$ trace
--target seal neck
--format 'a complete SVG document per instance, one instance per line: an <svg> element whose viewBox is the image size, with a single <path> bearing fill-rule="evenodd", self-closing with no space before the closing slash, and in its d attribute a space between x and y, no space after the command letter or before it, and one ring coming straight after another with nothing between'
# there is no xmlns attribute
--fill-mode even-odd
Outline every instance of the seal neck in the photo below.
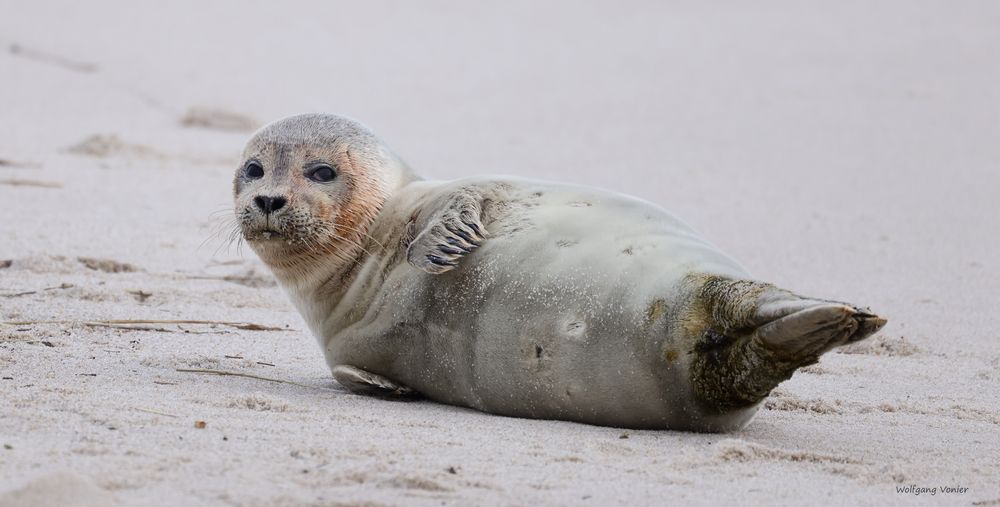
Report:
<svg viewBox="0 0 1000 507"><path fill-rule="evenodd" d="M343 299L357 277L358 270L368 257L363 248L355 244L340 245L335 253L311 253L298 258L294 262L277 264L268 263L270 269L293 304L315 335L320 336L323 326Z"/></svg>

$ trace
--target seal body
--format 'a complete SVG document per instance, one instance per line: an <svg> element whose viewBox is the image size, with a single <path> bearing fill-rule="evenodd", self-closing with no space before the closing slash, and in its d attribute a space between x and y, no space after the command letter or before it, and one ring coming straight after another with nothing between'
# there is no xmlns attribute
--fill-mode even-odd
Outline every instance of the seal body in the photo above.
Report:
<svg viewBox="0 0 1000 507"><path fill-rule="evenodd" d="M605 425L637 427L682 427L695 409L681 344L672 338L678 307L687 303L691 272L745 278L744 270L674 217L647 202L598 190L516 179L474 179L448 183L414 182L389 199L371 234L381 242L393 243L410 217L436 209L454 195L473 191L485 197L484 222L490 238L447 273L431 275L409 265L392 250L367 258L345 299L314 332L322 340L329 365L349 364L390 377L436 400L509 416L573 420ZM726 415L739 425L750 413Z"/></svg>
<svg viewBox="0 0 1000 507"><path fill-rule="evenodd" d="M337 379L359 393L394 395L418 393L432 400L509 416L567 420L622 427L726 431L744 426L773 387L832 347L869 336L886 321L851 305L802 297L752 279L742 267L660 207L635 198L591 188L505 177L480 177L448 182L425 181L400 175L401 166L381 160L361 170L392 172L381 206L370 221L343 230L362 230L348 259L323 251L289 268L282 264L283 245L250 242L273 270L317 338ZM298 149L319 142L309 137Z"/></svg>

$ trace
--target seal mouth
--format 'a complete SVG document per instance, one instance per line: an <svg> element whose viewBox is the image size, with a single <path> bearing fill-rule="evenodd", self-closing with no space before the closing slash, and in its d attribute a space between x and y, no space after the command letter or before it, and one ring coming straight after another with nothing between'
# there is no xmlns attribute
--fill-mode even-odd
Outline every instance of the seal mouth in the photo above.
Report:
<svg viewBox="0 0 1000 507"><path fill-rule="evenodd" d="M249 241L265 241L283 239L285 235L280 231L268 228L270 229L263 229L252 231L247 231L243 236Z"/></svg>

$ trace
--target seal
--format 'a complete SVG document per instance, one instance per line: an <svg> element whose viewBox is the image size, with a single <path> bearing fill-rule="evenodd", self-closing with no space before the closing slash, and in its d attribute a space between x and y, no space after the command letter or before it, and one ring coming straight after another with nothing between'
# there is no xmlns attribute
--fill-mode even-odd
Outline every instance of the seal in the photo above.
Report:
<svg viewBox="0 0 1000 507"><path fill-rule="evenodd" d="M290 117L265 126L249 140L234 181L235 210L243 237L272 271L319 342L335 379L352 392L394 398L415 396L507 416L554 419L629 428L729 431L745 426L774 387L833 348L869 337L887 322L870 311L851 304L805 297L752 278L740 265L661 208L640 199L592 188L507 177L477 177L446 182L422 180L367 128L352 120L332 115L313 114Z"/></svg>

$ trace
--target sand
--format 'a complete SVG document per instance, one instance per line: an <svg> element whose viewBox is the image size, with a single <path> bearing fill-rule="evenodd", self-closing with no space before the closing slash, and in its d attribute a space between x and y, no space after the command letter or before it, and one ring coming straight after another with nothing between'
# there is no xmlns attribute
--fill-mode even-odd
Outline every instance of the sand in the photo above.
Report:
<svg viewBox="0 0 1000 507"><path fill-rule="evenodd" d="M1000 313L995 309L1000 288L1000 65L1000 6L993 2L887 0L882 2L626 3L295 2L245 6L239 2L3 2L0 30L0 321L71 321L0 326L0 505L248 506L395 505L499 505L926 504L932 487L934 504L1000 505ZM501 173L588 184L637 195L679 214L759 277L798 291L870 305L891 323L869 342L830 354L779 387L746 430L720 435L620 429L499 417L427 402L388 402L350 395L332 381L315 341L254 253L226 243L231 181L241 147L255 125L309 110L347 114L373 126L419 173L432 178ZM215 321L257 324L102 324L121 319ZM219 370L286 381L179 371Z"/></svg>

